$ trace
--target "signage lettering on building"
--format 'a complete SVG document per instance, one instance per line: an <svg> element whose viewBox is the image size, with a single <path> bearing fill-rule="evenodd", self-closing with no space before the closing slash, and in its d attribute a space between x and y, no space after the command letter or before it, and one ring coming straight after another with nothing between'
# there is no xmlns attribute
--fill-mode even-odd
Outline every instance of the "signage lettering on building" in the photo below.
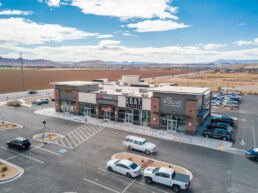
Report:
<svg viewBox="0 0 258 193"><path fill-rule="evenodd" d="M113 97L109 95L101 95L100 94L99 99L106 100L113 100Z"/></svg>
<svg viewBox="0 0 258 193"><path fill-rule="evenodd" d="M136 108L141 109L142 107L142 98L131 98L127 97L126 100L126 107L132 108Z"/></svg>
<svg viewBox="0 0 258 193"><path fill-rule="evenodd" d="M178 100L175 100L171 97L165 97L164 99L163 97L163 102L164 106L176 107L181 108L182 106L182 101Z"/></svg>
<svg viewBox="0 0 258 193"><path fill-rule="evenodd" d="M60 89L61 92L66 93L72 93L72 90L70 89Z"/></svg>

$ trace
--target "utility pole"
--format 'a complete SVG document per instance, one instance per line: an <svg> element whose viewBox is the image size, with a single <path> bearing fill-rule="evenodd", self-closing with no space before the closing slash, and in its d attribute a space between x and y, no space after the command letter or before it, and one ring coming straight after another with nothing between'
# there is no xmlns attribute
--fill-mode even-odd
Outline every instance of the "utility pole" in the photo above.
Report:
<svg viewBox="0 0 258 193"><path fill-rule="evenodd" d="M23 67L22 54L20 51L21 66L22 77L23 91L25 91L24 82L24 78Z"/></svg>

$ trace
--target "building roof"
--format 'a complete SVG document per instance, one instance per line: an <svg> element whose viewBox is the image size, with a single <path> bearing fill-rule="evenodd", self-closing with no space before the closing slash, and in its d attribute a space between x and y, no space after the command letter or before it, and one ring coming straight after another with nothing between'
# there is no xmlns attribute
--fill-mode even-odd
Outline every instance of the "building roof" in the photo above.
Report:
<svg viewBox="0 0 258 193"><path fill-rule="evenodd" d="M208 91L210 91L210 88L193 87L186 87L170 86L161 86L163 87L158 87L150 89L149 90L154 92L163 93L173 93L180 94L197 95L201 95Z"/></svg>
<svg viewBox="0 0 258 193"><path fill-rule="evenodd" d="M126 136L126 140L127 139L129 138L130 139L136 140L140 142L144 142L146 139L139 137L135 136L131 136L130 135Z"/></svg>
<svg viewBox="0 0 258 193"><path fill-rule="evenodd" d="M49 84L53 85L68 86L82 86L92 85L96 85L100 84L96 82L82 81L66 81L64 82L52 82Z"/></svg>

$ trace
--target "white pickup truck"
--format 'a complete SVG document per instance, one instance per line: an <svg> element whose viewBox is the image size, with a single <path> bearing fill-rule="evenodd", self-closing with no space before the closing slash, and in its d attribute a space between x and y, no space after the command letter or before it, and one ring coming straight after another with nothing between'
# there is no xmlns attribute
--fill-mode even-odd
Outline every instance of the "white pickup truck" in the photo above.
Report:
<svg viewBox="0 0 258 193"><path fill-rule="evenodd" d="M140 137L132 136L127 136L125 140L124 142L123 140L123 145L127 146L129 148L127 149L134 150L138 150L143 152L149 155L149 154L157 151L157 149L156 145L149 142L145 139Z"/></svg>
<svg viewBox="0 0 258 193"><path fill-rule="evenodd" d="M144 170L143 175L146 180L146 183L150 184L153 182L159 183L164 185L172 187L172 190L177 193L181 191L179 190L185 190L189 188L190 184L190 176L184 174L178 173L175 172L174 169L169 168L165 167L159 167L157 168L153 167L149 167Z"/></svg>

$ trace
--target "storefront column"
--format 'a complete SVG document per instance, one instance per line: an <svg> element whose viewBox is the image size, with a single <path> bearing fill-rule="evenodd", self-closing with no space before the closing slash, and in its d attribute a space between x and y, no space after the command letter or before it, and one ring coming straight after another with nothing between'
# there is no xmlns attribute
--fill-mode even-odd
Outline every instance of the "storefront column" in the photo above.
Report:
<svg viewBox="0 0 258 193"><path fill-rule="evenodd" d="M78 95L78 91L73 90L72 92L73 98L73 114L74 114L78 115L79 113L79 108Z"/></svg>
<svg viewBox="0 0 258 193"><path fill-rule="evenodd" d="M99 112L100 114L99 109L99 105L96 105L96 118L99 119Z"/></svg>
<svg viewBox="0 0 258 193"><path fill-rule="evenodd" d="M154 97L152 97L151 100L151 114L150 127L152 128L159 129L159 124L160 120L158 119L160 119L159 115L160 107L160 98Z"/></svg>
<svg viewBox="0 0 258 193"><path fill-rule="evenodd" d="M198 105L198 101L194 100L187 100L186 103L186 113L185 130L185 134L192 135L196 135L197 127L197 121Z"/></svg>
<svg viewBox="0 0 258 193"><path fill-rule="evenodd" d="M118 122L118 107L115 107L115 122Z"/></svg>
<svg viewBox="0 0 258 193"><path fill-rule="evenodd" d="M212 96L213 94L211 90L210 94L210 98L209 111L209 115L208 116L212 115L211 114L212 102Z"/></svg>
<svg viewBox="0 0 258 193"><path fill-rule="evenodd" d="M55 88L55 106L56 112L60 112L61 111L60 96L60 89L56 88Z"/></svg>

